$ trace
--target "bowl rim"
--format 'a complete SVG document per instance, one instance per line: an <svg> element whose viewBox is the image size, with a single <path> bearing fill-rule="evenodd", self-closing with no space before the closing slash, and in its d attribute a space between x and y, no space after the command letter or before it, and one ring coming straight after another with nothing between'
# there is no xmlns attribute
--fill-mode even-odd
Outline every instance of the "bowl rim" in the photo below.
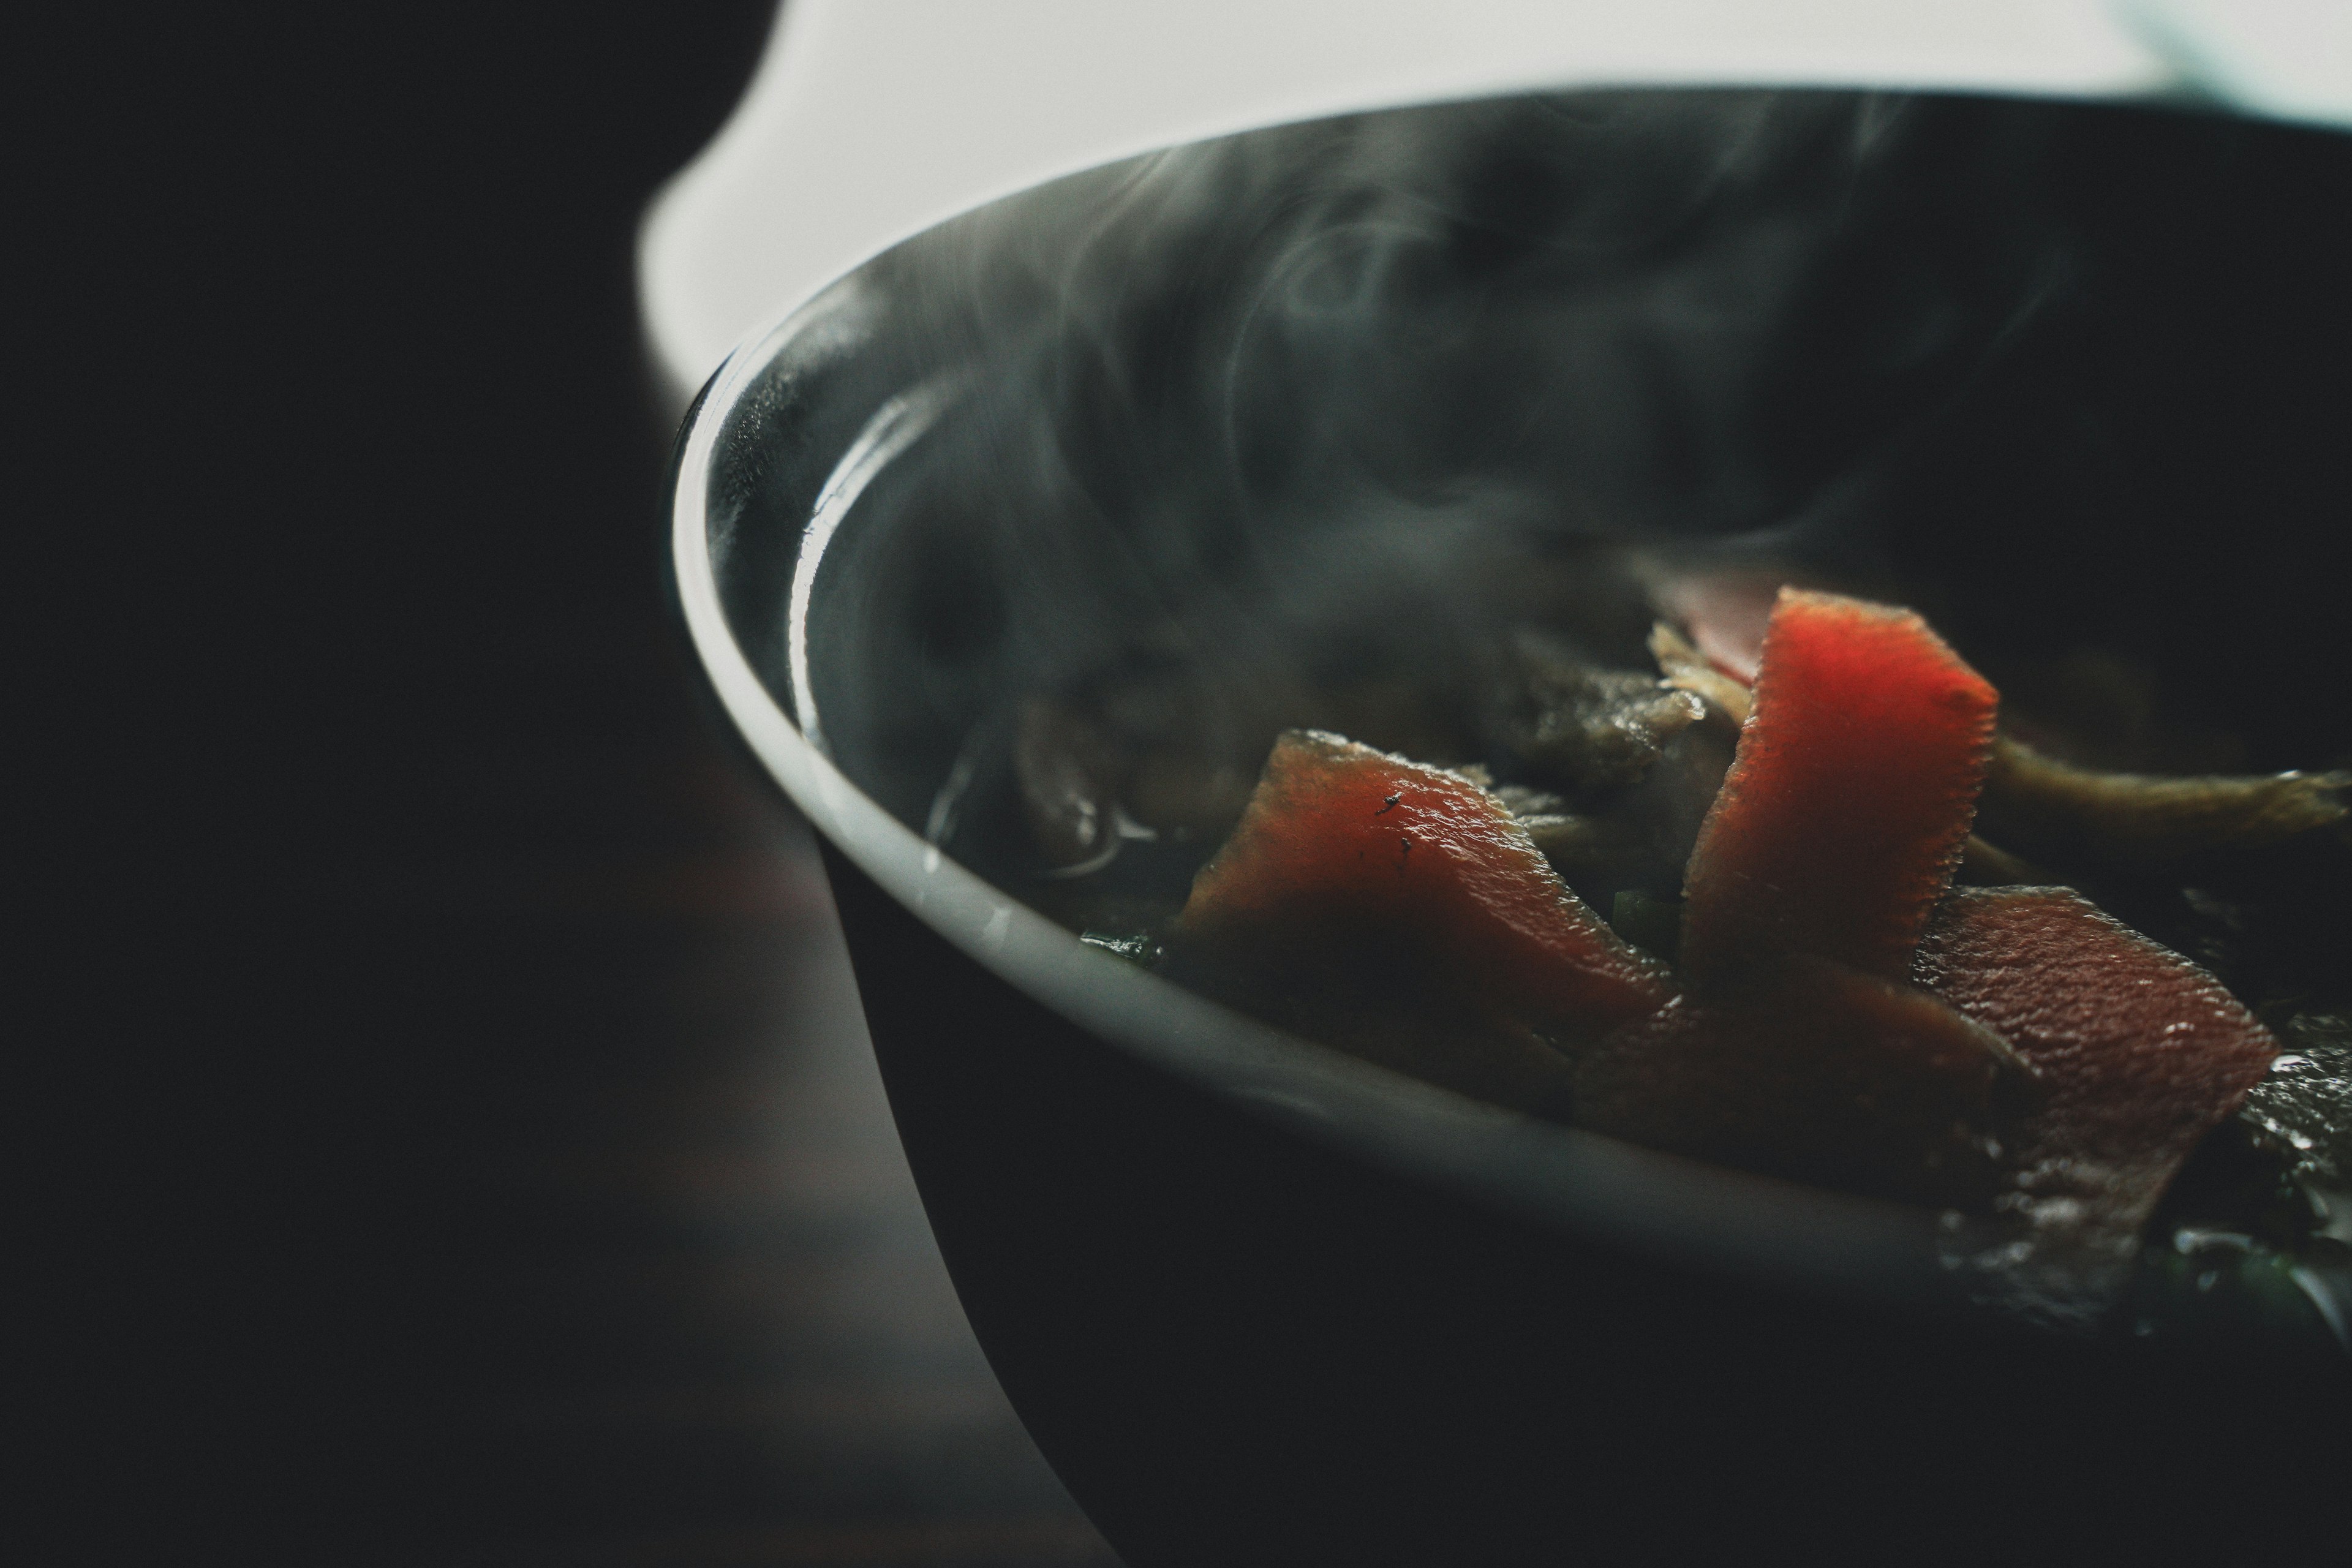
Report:
<svg viewBox="0 0 2352 1568"><path fill-rule="evenodd" d="M1716 1166L1478 1101L1265 1025L1093 946L947 857L855 785L804 733L759 675L729 621L719 592L707 502L722 431L769 367L804 336L863 304L878 262L932 229L883 247L803 297L728 355L687 411L678 437L670 491L670 568L688 637L719 704L766 773L835 851L972 962L1116 1049L1226 1099L1297 1134L1577 1237L1703 1275L1864 1306L1966 1311L1979 1253L2004 1239L1982 1223ZM891 401L843 451L812 512L859 457L901 397ZM854 489L817 540L805 521L803 540L821 550L856 505ZM789 613L806 614L806 583Z"/></svg>

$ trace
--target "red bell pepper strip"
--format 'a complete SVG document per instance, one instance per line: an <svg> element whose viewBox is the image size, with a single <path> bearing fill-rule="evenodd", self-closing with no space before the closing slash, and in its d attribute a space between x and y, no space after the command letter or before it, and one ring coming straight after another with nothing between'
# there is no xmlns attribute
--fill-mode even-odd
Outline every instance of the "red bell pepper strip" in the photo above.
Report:
<svg viewBox="0 0 2352 1568"><path fill-rule="evenodd" d="M1968 836L1990 745L1998 700L1994 689L1958 658L1915 613L1819 593L1782 589L1765 638L1752 710L1721 792L1704 823L1687 870L1681 966L1695 986L1722 984L1777 954L1804 953L1889 980L1903 980L1936 900L1944 892Z"/></svg>
<svg viewBox="0 0 2352 1568"><path fill-rule="evenodd" d="M1916 981L2006 1039L2032 1074L2027 1104L2010 1136L2011 1181L2030 1213L2120 1240L2137 1235L2173 1173L2196 1145L2262 1079L2279 1047L2269 1031L2206 971L2116 921L2067 889L1955 889L1939 906L1915 963Z"/></svg>
<svg viewBox="0 0 2352 1568"><path fill-rule="evenodd" d="M1907 983L1915 947L1966 840L1992 735L1998 695L1914 614L1829 595L1782 589L1775 603L1738 750L1689 861L1681 952L1688 994L1657 1015L1628 1026L1581 1055L1573 1086L1580 1123L1645 1144L1782 1177L1940 1206L1988 1207L1997 1189L1994 1079L2012 1057L1998 1036Z"/></svg>
<svg viewBox="0 0 2352 1568"><path fill-rule="evenodd" d="M1224 963L1272 963L1300 942L1331 946L1370 932L1423 956L1426 973L1444 978L1435 1004L1515 1022L1555 1042L1590 1039L1662 1005L1671 990L1664 966L1624 942L1567 888L1511 814L1491 795L1465 778L1321 732L1290 731L1279 738L1242 819L1224 847L1199 874L1174 931L1175 942L1196 952L1214 950Z"/></svg>
<svg viewBox="0 0 2352 1568"><path fill-rule="evenodd" d="M1651 1147L1783 1178L1937 1207L1985 1208L1998 1187L1995 1079L2007 1054L2000 1041L1922 990L1799 956L1732 989L1686 995L1582 1052L1572 1084L1579 1124Z"/></svg>

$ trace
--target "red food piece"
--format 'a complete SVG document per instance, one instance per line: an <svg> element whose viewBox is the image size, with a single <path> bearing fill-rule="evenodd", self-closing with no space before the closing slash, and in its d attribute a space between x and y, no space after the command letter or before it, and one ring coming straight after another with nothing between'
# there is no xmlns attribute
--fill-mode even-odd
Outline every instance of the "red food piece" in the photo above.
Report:
<svg viewBox="0 0 2352 1568"><path fill-rule="evenodd" d="M1921 990L1801 956L1727 991L1683 998L1612 1035L1580 1055L1573 1080L1578 1122L1648 1146L1791 1180L1941 1207L1983 1208L1996 1191L1993 1082L2008 1054L1999 1038Z"/></svg>
<svg viewBox="0 0 2352 1568"><path fill-rule="evenodd" d="M2033 1078L2011 1137L2012 1182L2033 1217L2126 1242L2142 1227L2172 1174L2202 1137L2239 1106L2279 1049L2273 1035L2213 977L2188 960L2115 921L2066 889L1955 889L1937 908L1913 971L1919 983L2008 1041Z"/></svg>
<svg viewBox="0 0 2352 1568"><path fill-rule="evenodd" d="M1750 717L1688 865L1681 962L1691 993L1582 1053L1573 1079L1577 1119L1586 1126L1660 1148L1785 1178L1939 1206L1986 1207L1998 1187L1995 1081L2011 1057L1998 1036L1906 983L1916 943L1965 843L1991 742L1998 696L1912 613L1828 595L1781 589L1764 636Z"/></svg>
<svg viewBox="0 0 2352 1568"><path fill-rule="evenodd" d="M1992 738L1998 695L1912 612L1825 594L1782 589L1765 637L1752 710L1724 785L1702 827L1687 869L1681 964L1698 987L1728 983L1759 961L1791 952L1820 957L1886 980L1903 980L1936 900L1947 887L1969 832Z"/></svg>
<svg viewBox="0 0 2352 1568"><path fill-rule="evenodd" d="M1567 888L1508 811L1471 781L1324 733L1290 731L1278 740L1244 815L1227 843L1198 876L1172 937L1176 945L1211 963L1299 973L1308 964L1382 984L1381 973L1412 970L1431 1008L1517 1026L1555 1041L1591 1039L1664 1004L1670 991L1664 966L1624 942Z"/></svg>

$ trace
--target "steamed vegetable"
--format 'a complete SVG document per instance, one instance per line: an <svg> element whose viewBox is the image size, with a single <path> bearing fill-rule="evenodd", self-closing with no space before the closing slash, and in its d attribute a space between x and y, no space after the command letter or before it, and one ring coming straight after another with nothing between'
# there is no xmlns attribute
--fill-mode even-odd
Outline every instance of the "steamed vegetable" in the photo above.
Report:
<svg viewBox="0 0 2352 1568"><path fill-rule="evenodd" d="M2000 1035L2020 1058L2030 1080L2022 1103L2003 1127L2008 1190L2017 1208L2042 1226L2108 1250L2127 1248L2189 1152L2263 1080L2279 1047L2273 1035L2208 973L2110 918L2069 889L1956 889L1943 900L1914 968L1919 982L1970 1018Z"/></svg>
<svg viewBox="0 0 2352 1568"><path fill-rule="evenodd" d="M1526 826L1481 783L1318 733L1280 739L1238 828L1200 876L1172 933L1171 961L1193 979L1334 1044L1508 1103L1561 1108L1582 1124L1666 1150L1790 1179L2021 1222L2042 1240L2110 1254L2127 1248L2189 1151L2262 1079L2277 1043L2210 975L2063 889L1954 889L1994 740L1998 694L1913 613L1831 595L1784 590L1772 610L1738 746L1690 855L1674 973L1620 940L1561 882ZM1580 692L1580 712L1640 695L1592 682ZM1604 751L1626 755L1622 729Z"/></svg>
<svg viewBox="0 0 2352 1568"><path fill-rule="evenodd" d="M1279 738L1240 825L1199 877L1170 938L1170 964L1202 987L1275 1014L1310 1036L1507 1104L1535 1105L1560 1089L1570 1066L1560 1047L1588 1040L1661 1005L1669 992L1664 967L1620 938L1562 883L1518 821L1490 794L1469 779L1318 732L1295 731Z"/></svg>
<svg viewBox="0 0 2352 1568"><path fill-rule="evenodd" d="M1929 1205L1990 1214L2000 1186L1997 1081L2011 1057L2002 1040L1923 991L1831 962L1798 957L1746 973L1733 984L1684 992L1666 1006L1608 1037L1580 1057L1574 1082L1575 1118L1582 1125L1663 1150L1791 1180Z"/></svg>
<svg viewBox="0 0 2352 1568"><path fill-rule="evenodd" d="M2218 851L2261 849L2325 829L2341 829L2348 812L2343 798L2352 774L2291 772L2267 776L2170 778L2087 770L2043 754L2014 738L2003 737L1992 754L1989 791L2002 840L2032 854L2079 850L2105 863L2156 864L2187 860Z"/></svg>
<svg viewBox="0 0 2352 1568"><path fill-rule="evenodd" d="M1948 886L1968 834L1992 736L1998 695L1913 614L1817 593L1784 593L1763 646L1751 717L1689 865L1682 958L1685 975L1702 986L1782 953L1804 953L1891 981L1904 978L1935 902Z"/></svg>
<svg viewBox="0 0 2352 1568"><path fill-rule="evenodd" d="M2352 1004L2334 969L2307 994L2326 927L2296 930L2347 821L2341 773L2175 779L2081 768L2001 733L1999 693L1913 612L1812 590L1763 596L1740 590L1651 600L1692 619L1651 632L1658 676L1601 667L1558 636L1516 633L1492 643L1485 689L1444 721L1392 697L1365 710L1404 756L1304 727L1279 732L1244 805L1232 746L1219 757L1134 726L1135 703L1033 717L1019 737L1024 812L1070 908L1112 912L1087 939L1308 1037L1465 1093L1719 1164L1977 1218L1964 1266L2062 1320L2126 1321L2139 1334L2237 1320L2213 1304L2243 1300L2263 1335L2284 1323L2349 1349L2352 1079L2336 1016ZM1196 692L1170 710L1224 714L1223 734L1331 714L1340 687L1309 699L1258 689L1228 709ZM1182 827L1130 856L1116 897L1099 874L1104 843L1187 820L1220 848L1185 863ZM1140 778L1171 758L1217 784L1142 805ZM1151 868L1184 864L1192 884L1180 911L1149 914ZM2251 964L2246 944L2284 931L2291 941ZM2265 1017L2311 1045L2284 1056Z"/></svg>
<svg viewBox="0 0 2352 1568"><path fill-rule="evenodd" d="M1996 1189L1994 1079L2017 1058L2000 1037L1906 983L1918 940L1958 858L1991 736L1997 696L1914 615L1823 594L1782 595L1764 642L1751 715L1688 864L1677 1005L1601 1043L1579 1066L1576 1116L1584 1124L1658 1147L1781 1176L1944 1206L1989 1209Z"/></svg>

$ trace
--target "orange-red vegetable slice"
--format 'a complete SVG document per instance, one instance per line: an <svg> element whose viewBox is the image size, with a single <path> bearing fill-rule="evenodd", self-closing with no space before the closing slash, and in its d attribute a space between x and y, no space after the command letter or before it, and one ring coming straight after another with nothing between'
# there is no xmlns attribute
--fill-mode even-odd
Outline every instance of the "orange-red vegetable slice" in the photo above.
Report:
<svg viewBox="0 0 2352 1568"><path fill-rule="evenodd" d="M1430 1005L1510 1021L1557 1041L1591 1038L1663 1005L1670 991L1664 966L1625 943L1566 887L1516 820L1492 795L1465 778L1320 732L1288 731L1277 741L1249 805L1228 842L1199 875L1174 931L1178 944L1228 963L1298 963L1300 946L1375 952L1382 963L1410 959L1432 983Z"/></svg>
<svg viewBox="0 0 2352 1568"><path fill-rule="evenodd" d="M1812 1184L1943 1207L1984 1208L1997 1190L1994 1080L2007 1054L1999 1039L1923 991L1801 956L1726 991L1685 997L1612 1035L1580 1056L1573 1083L1578 1123L1655 1148Z"/></svg>
<svg viewBox="0 0 2352 1568"><path fill-rule="evenodd" d="M1903 979L1935 901L1946 888L1968 835L1990 744L1998 694L1914 613L1835 595L1782 589L1765 637L1752 710L1722 790L1704 824L1688 868L1681 961L1685 975L1699 987L1724 983L1779 953L1811 954L1891 981Z"/></svg>
<svg viewBox="0 0 2352 1568"><path fill-rule="evenodd" d="M2270 1032L2210 975L2191 962L2123 925L2067 889L1956 889L1939 906L1915 963L1916 981L2006 1039L2032 1074L2029 1102L2012 1136L2013 1181L2032 1213L2125 1237L2138 1233L2173 1173L2203 1136L2234 1110L2264 1074L2279 1046Z"/></svg>

